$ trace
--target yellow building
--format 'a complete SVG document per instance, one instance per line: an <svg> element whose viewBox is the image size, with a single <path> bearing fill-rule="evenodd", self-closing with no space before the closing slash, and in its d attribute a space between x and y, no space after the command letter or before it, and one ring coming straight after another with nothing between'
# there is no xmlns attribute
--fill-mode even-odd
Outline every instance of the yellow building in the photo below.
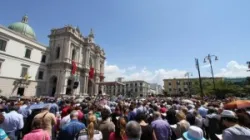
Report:
<svg viewBox="0 0 250 140"><path fill-rule="evenodd" d="M169 95L179 95L186 94L190 93L190 89L192 88L192 85L197 84L199 84L199 78L174 78L172 79L165 79L163 80L164 84L164 91ZM202 81L204 82L207 81L212 82L212 78L208 77L202 77ZM215 77L215 81L222 80L224 79L221 77Z"/></svg>

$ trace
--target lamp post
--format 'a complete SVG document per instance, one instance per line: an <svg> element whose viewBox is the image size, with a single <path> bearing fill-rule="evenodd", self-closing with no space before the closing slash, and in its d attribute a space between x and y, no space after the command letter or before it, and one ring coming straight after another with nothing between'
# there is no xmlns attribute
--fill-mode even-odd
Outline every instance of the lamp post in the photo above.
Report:
<svg viewBox="0 0 250 140"><path fill-rule="evenodd" d="M199 78L199 82L201 94L202 100L204 96L203 92L202 81L200 73L199 61L196 57L195 59L195 63L198 73Z"/></svg>
<svg viewBox="0 0 250 140"><path fill-rule="evenodd" d="M188 79L188 83L187 86L188 84L189 95L190 99L192 97L191 90L190 86L191 86L190 80L190 76L194 76L193 75L191 72L187 72L185 75L185 77L189 78Z"/></svg>
<svg viewBox="0 0 250 140"><path fill-rule="evenodd" d="M204 63L206 63L208 61L210 65L211 73L213 81L213 87L215 91L215 82L213 69L212 62L213 57L216 62L218 59L219 58L215 55L213 55L207 54L209 55L204 58Z"/></svg>

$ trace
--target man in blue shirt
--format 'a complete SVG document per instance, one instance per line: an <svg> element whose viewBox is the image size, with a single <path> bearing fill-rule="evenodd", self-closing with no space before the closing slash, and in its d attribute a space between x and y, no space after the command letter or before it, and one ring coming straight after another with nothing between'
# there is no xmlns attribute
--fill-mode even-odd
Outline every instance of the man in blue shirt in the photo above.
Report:
<svg viewBox="0 0 250 140"><path fill-rule="evenodd" d="M74 110L75 111L72 111L70 115L71 121L63 126L59 133L58 140L74 140L75 137L77 133L79 133L81 130L86 128L84 124L78 121L78 112Z"/></svg>
<svg viewBox="0 0 250 140"><path fill-rule="evenodd" d="M154 112L154 120L151 124L152 127L155 133L157 140L169 140L167 139L171 138L172 133L171 130L169 123L161 118L161 113L157 111L158 112Z"/></svg>

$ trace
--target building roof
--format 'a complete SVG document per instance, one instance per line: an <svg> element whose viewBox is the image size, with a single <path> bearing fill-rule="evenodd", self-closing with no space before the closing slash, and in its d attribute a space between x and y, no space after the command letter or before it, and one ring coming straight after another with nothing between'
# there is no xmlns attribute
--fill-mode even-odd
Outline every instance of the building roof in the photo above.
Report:
<svg viewBox="0 0 250 140"><path fill-rule="evenodd" d="M177 80L188 80L188 78L172 78L173 79L169 78L171 79L163 79L163 81ZM212 77L201 77L201 79L212 79ZM200 78L197 77L193 77L195 78L189 78L191 80L195 80ZM223 77L213 77L216 79L223 79Z"/></svg>
<svg viewBox="0 0 250 140"><path fill-rule="evenodd" d="M102 82L98 83L100 85L104 85L108 86L115 85L126 85L124 83L116 81L111 81L113 82Z"/></svg>
<svg viewBox="0 0 250 140"><path fill-rule="evenodd" d="M132 80L130 81L123 81L123 83L138 82L142 82L149 83L143 80Z"/></svg>
<svg viewBox="0 0 250 140"><path fill-rule="evenodd" d="M32 39L36 40L36 36L34 31L28 24L28 16L24 15L21 21L22 22L16 22L8 26L8 28L14 31L24 35Z"/></svg>

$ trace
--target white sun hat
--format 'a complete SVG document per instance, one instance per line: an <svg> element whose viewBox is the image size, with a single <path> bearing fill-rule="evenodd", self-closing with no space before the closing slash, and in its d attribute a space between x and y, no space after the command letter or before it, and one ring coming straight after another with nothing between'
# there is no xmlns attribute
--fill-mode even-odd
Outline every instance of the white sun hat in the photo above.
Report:
<svg viewBox="0 0 250 140"><path fill-rule="evenodd" d="M196 126L190 126L187 132L183 133L183 137L187 140L207 140L203 137L203 133L202 129Z"/></svg>
<svg viewBox="0 0 250 140"><path fill-rule="evenodd" d="M236 113L230 110L223 110L221 114L221 117L232 118L237 118L236 114L234 114Z"/></svg>

